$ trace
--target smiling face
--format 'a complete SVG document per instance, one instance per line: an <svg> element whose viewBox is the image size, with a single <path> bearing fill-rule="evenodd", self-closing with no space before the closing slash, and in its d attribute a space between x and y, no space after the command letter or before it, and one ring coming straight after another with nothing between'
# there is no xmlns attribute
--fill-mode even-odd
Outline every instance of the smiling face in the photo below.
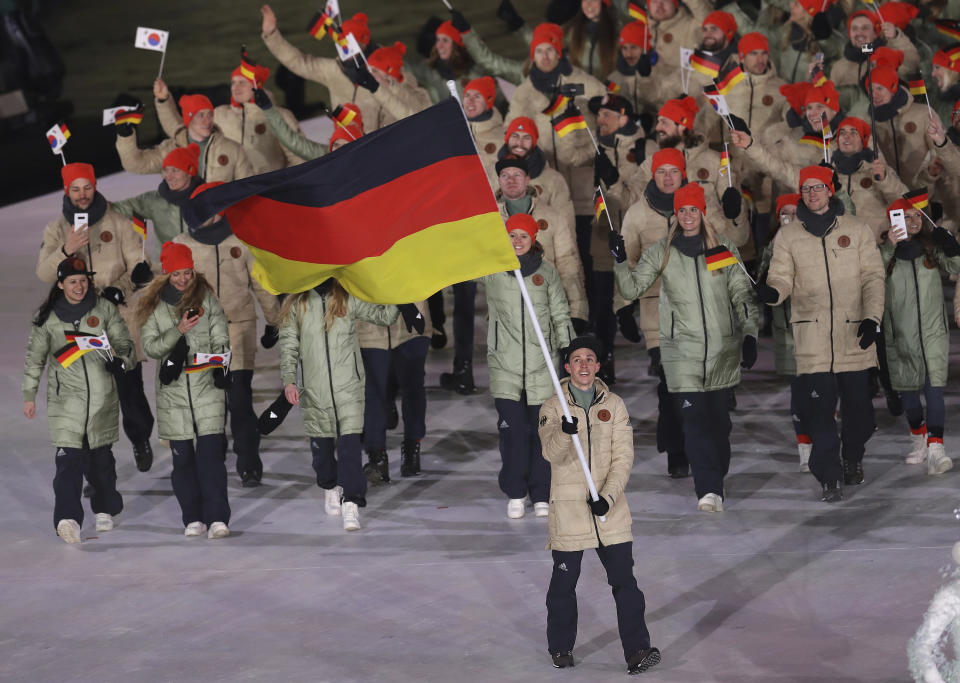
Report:
<svg viewBox="0 0 960 683"><path fill-rule="evenodd" d="M169 280L171 284L176 289L181 292L185 291L194 276L194 272L193 269L182 269L170 272Z"/></svg>
<svg viewBox="0 0 960 683"><path fill-rule="evenodd" d="M68 188L68 195L70 200L74 207L81 211L87 210L93 202L95 195L95 187L90 179L78 178L72 181Z"/></svg>
<svg viewBox="0 0 960 683"><path fill-rule="evenodd" d="M596 375L600 368L600 364L594 350L587 348L580 348L573 351L564 366L569 375L574 386L581 390L586 391L590 389L594 386Z"/></svg>
<svg viewBox="0 0 960 683"><path fill-rule="evenodd" d="M551 72L557 67L560 57L555 48L551 45L547 43L541 43L535 48L533 61L539 70L545 73Z"/></svg>
<svg viewBox="0 0 960 683"><path fill-rule="evenodd" d="M851 42L855 47L859 48L866 44L871 43L877 39L877 35L872 21L866 17L859 16L851 21L848 34Z"/></svg>
<svg viewBox="0 0 960 683"><path fill-rule="evenodd" d="M858 130L851 126L841 126L837 133L838 145L841 152L848 155L859 153L864 147L862 139Z"/></svg>
<svg viewBox="0 0 960 683"><path fill-rule="evenodd" d="M683 180L683 174L679 168L670 164L663 164L657 168L654 174L654 182L658 190L667 194L671 194L681 187Z"/></svg>
<svg viewBox="0 0 960 683"><path fill-rule="evenodd" d="M663 116L658 116L655 128L656 136L658 144L661 149L675 146L682 138L682 133L686 129L672 120Z"/></svg>
<svg viewBox="0 0 960 683"><path fill-rule="evenodd" d="M647 5L648 16L655 21L661 22L671 18L677 13L678 9L677 5L671 0L648 0Z"/></svg>
<svg viewBox="0 0 960 683"><path fill-rule="evenodd" d="M242 76L233 76L230 83L231 91L231 96L234 101L238 103L244 103L248 102L252 99L254 90L252 83L246 78Z"/></svg>
<svg viewBox="0 0 960 683"><path fill-rule="evenodd" d="M190 182L191 176L182 170L174 166L167 166L162 169L163 176L170 190L175 192L186 189Z"/></svg>
<svg viewBox="0 0 960 683"><path fill-rule="evenodd" d="M643 47L629 43L624 43L620 45L620 53L626 63L631 67L635 67L643 53Z"/></svg>
<svg viewBox="0 0 960 683"><path fill-rule="evenodd" d="M681 206L677 212L677 216L680 227L685 236L690 236L699 234L702 222L702 214L699 208L691 205L687 206Z"/></svg>
<svg viewBox="0 0 960 683"><path fill-rule="evenodd" d="M917 234L921 231L923 224L923 217L920 211L916 209L909 209L904 211L904 216L907 228L908 235L912 236Z"/></svg>
<svg viewBox="0 0 960 683"><path fill-rule="evenodd" d="M523 255L529 252L533 244L533 240L526 231L519 229L515 229L509 232L509 237L512 245L517 256Z"/></svg>
<svg viewBox="0 0 960 683"><path fill-rule="evenodd" d="M889 103L893 98L893 93L889 91L886 87L876 83L872 83L871 88L872 102L875 108Z"/></svg>
<svg viewBox="0 0 960 683"><path fill-rule="evenodd" d="M722 50L726 46L727 42L726 35L719 27L713 24L707 24L702 27L701 49L711 52Z"/></svg>
<svg viewBox="0 0 960 683"><path fill-rule="evenodd" d="M443 60L449 60L453 50L453 41L448 35L438 34L436 37L435 47L436 47L438 56Z"/></svg>
<svg viewBox="0 0 960 683"><path fill-rule="evenodd" d="M836 115L836 111L819 102L814 102L806 105L806 117L813 130L818 131L822 130L823 118L825 114L828 121L832 120Z"/></svg>
<svg viewBox="0 0 960 683"><path fill-rule="evenodd" d="M484 113L487 109L487 103L483 95L478 90L465 90L463 94L463 108L468 118L474 118Z"/></svg>
<svg viewBox="0 0 960 683"><path fill-rule="evenodd" d="M187 127L190 139L202 142L210 136L214 123L214 114L212 109L203 109L196 113L191 119Z"/></svg>
<svg viewBox="0 0 960 683"><path fill-rule="evenodd" d="M595 21L599 18L602 8L602 0L581 0L581 11L589 21Z"/></svg>
<svg viewBox="0 0 960 683"><path fill-rule="evenodd" d="M532 150L533 144L533 137L528 133L522 131L518 131L511 134L507 141L507 147L511 153L520 158L524 157Z"/></svg>
<svg viewBox="0 0 960 683"><path fill-rule="evenodd" d="M70 304L77 304L81 302L86 295L89 288L89 278L85 275L78 274L66 277L62 283L58 283L59 288L64 292L65 297Z"/></svg>
<svg viewBox="0 0 960 683"><path fill-rule="evenodd" d="M806 179L801 187L801 194L802 200L808 208L814 213L821 214L826 212L832 193L828 186L816 179Z"/></svg>

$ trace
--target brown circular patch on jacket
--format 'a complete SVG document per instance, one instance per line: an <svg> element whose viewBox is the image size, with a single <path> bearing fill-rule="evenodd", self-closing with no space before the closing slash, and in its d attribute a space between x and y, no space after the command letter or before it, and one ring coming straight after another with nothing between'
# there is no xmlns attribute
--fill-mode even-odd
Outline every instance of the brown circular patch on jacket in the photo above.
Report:
<svg viewBox="0 0 960 683"><path fill-rule="evenodd" d="M539 219L538 221L537 219L538 230L542 231L546 231L547 230L549 226L547 221L543 219Z"/></svg>
<svg viewBox="0 0 960 683"><path fill-rule="evenodd" d="M701 180L706 180L709 178L709 174L708 170L704 168L700 168L697 172L697 177Z"/></svg>
<svg viewBox="0 0 960 683"><path fill-rule="evenodd" d="M627 153L627 161L631 163L636 163L636 157L635 152L631 151Z"/></svg>
<svg viewBox="0 0 960 683"><path fill-rule="evenodd" d="M917 131L917 125L912 121L906 123L904 129L906 133L911 134Z"/></svg>
<svg viewBox="0 0 960 683"><path fill-rule="evenodd" d="M544 281L544 280L543 276L538 273L539 274L534 274L532 278L532 281L534 285L539 286L543 285Z"/></svg>
<svg viewBox="0 0 960 683"><path fill-rule="evenodd" d="M842 248L849 247L851 242L850 238L846 235L841 235L838 239L838 245Z"/></svg>
<svg viewBox="0 0 960 683"><path fill-rule="evenodd" d="M764 106L770 106L774 103L774 98L770 95L769 94L763 96L761 101Z"/></svg>
<svg viewBox="0 0 960 683"><path fill-rule="evenodd" d="M611 412L605 409L598 411L597 417L601 421L606 422L611 419Z"/></svg>
<svg viewBox="0 0 960 683"><path fill-rule="evenodd" d="M259 135L263 135L266 131L266 125L263 123L258 123L260 124L256 124L254 129L255 133Z"/></svg>
<svg viewBox="0 0 960 683"><path fill-rule="evenodd" d="M860 186L864 189L868 189L872 186L873 182L871 178L866 177L861 179Z"/></svg>
<svg viewBox="0 0 960 683"><path fill-rule="evenodd" d="M219 164L219 165L224 166L228 165L229 161L229 157L226 155L219 155L217 160Z"/></svg>
<svg viewBox="0 0 960 683"><path fill-rule="evenodd" d="M495 144L493 143L487 143L484 148L484 149L487 154L491 154L495 152L497 148Z"/></svg>
<svg viewBox="0 0 960 683"><path fill-rule="evenodd" d="M929 269L937 269L938 267L937 263L931 260L929 256L925 256L924 261L924 266Z"/></svg>
<svg viewBox="0 0 960 683"><path fill-rule="evenodd" d="M96 316L89 316L86 321L87 325L91 327L97 327L100 323L100 319Z"/></svg>
<svg viewBox="0 0 960 683"><path fill-rule="evenodd" d="M109 231L102 231L100 234L100 240L105 243L108 243L112 241L113 237L112 233Z"/></svg>
<svg viewBox="0 0 960 683"><path fill-rule="evenodd" d="M230 249L230 255L234 258L239 258L242 254L240 247L235 246Z"/></svg>
<svg viewBox="0 0 960 683"><path fill-rule="evenodd" d="M668 44L672 42L673 38L672 33L667 32L663 36L663 41Z"/></svg>

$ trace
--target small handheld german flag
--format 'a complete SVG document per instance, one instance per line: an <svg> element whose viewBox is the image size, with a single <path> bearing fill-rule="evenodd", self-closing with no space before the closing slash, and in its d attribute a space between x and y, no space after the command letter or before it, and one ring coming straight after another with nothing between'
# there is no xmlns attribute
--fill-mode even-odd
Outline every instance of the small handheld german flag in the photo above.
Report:
<svg viewBox="0 0 960 683"><path fill-rule="evenodd" d="M80 349L75 340L70 342L60 349L53 353L63 368L67 368L82 356L92 349Z"/></svg>
<svg viewBox="0 0 960 683"><path fill-rule="evenodd" d="M546 115L552 117L564 111L569 103L571 99L561 93L558 93L550 104L543 112Z"/></svg>
<svg viewBox="0 0 960 683"><path fill-rule="evenodd" d="M329 33L332 34L334 24L333 19L323 12L317 12L309 23L307 29L308 33L318 40L322 40L325 35Z"/></svg>
<svg viewBox="0 0 960 683"><path fill-rule="evenodd" d="M822 69L818 69L813 72L812 82L814 87L820 87L824 85L829 81Z"/></svg>
<svg viewBox="0 0 960 683"><path fill-rule="evenodd" d="M914 208L921 212L929 206L929 198L927 188L924 187L907 193L903 195L903 198L909 202Z"/></svg>
<svg viewBox="0 0 960 683"><path fill-rule="evenodd" d="M255 71L255 67L258 66L256 62L251 59L248 54L245 45L241 45L241 58L240 69L241 75L254 83L255 87L259 88L261 84L258 82Z"/></svg>
<svg viewBox="0 0 960 683"><path fill-rule="evenodd" d="M142 122L144 114L142 106L138 106L137 108L119 112L115 116L114 121L115 125L127 124L138 125Z"/></svg>
<svg viewBox="0 0 960 683"><path fill-rule="evenodd" d="M813 146L821 150L823 150L825 146L823 137L815 134L808 134L799 139L799 143Z"/></svg>
<svg viewBox="0 0 960 683"><path fill-rule="evenodd" d="M724 177L729 171L729 154L728 150L725 146L720 155L719 174Z"/></svg>
<svg viewBox="0 0 960 683"><path fill-rule="evenodd" d="M633 20L643 22L641 23L647 24L647 15L644 9L636 3L630 2L628 4L628 14Z"/></svg>
<svg viewBox="0 0 960 683"><path fill-rule="evenodd" d="M587 129L587 124L584 118L575 107L571 107L561 115L551 120L551 124L558 137L564 137L568 134L576 130Z"/></svg>
<svg viewBox="0 0 960 683"><path fill-rule="evenodd" d="M595 218L598 222L603 213L607 211L607 208L602 194L599 187L598 187L596 191L594 200L595 212Z"/></svg>
<svg viewBox="0 0 960 683"><path fill-rule="evenodd" d="M145 217L133 211L131 218L132 226L135 232L140 235L143 240L146 240L147 236L147 226Z"/></svg>
<svg viewBox="0 0 960 683"><path fill-rule="evenodd" d="M730 252L728 248L722 245L719 245L704 252L704 255L708 271L715 271L738 263L738 259Z"/></svg>
<svg viewBox="0 0 960 683"><path fill-rule="evenodd" d="M711 79L715 79L719 76L720 63L713 58L696 50L690 58L690 68L706 76Z"/></svg>
<svg viewBox="0 0 960 683"><path fill-rule="evenodd" d="M359 110L351 103L337 106L332 113L332 117L334 121L343 127L347 127L357 119L359 115Z"/></svg>
<svg viewBox="0 0 960 683"><path fill-rule="evenodd" d="M612 94L619 94L622 89L620 85L613 81L609 81L607 85L607 91Z"/></svg>
<svg viewBox="0 0 960 683"><path fill-rule="evenodd" d="M745 80L746 76L739 65L736 65L721 79L717 83L717 89L721 95L728 95L732 89L738 84Z"/></svg>
<svg viewBox="0 0 960 683"><path fill-rule="evenodd" d="M938 32L948 37L952 40L956 41L960 40L960 21L947 19L942 20L935 20L934 23Z"/></svg>
<svg viewBox="0 0 960 683"><path fill-rule="evenodd" d="M918 80L912 80L908 82L909 90L911 95L915 97L925 96L927 92L925 86L925 82L922 78Z"/></svg>

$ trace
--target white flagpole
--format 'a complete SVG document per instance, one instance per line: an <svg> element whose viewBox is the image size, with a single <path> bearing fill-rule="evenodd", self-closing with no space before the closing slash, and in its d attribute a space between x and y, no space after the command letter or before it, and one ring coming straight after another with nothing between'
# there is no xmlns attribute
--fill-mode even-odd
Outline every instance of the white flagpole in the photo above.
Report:
<svg viewBox="0 0 960 683"><path fill-rule="evenodd" d="M165 45L162 54L158 75L157 79L161 79L164 65L167 46ZM169 36L168 39L169 41Z"/></svg>
<svg viewBox="0 0 960 683"><path fill-rule="evenodd" d="M60 156L62 161L63 166L66 166L67 164L66 159L65 161L65 156L61 148L61 150L59 153Z"/></svg>
<svg viewBox="0 0 960 683"><path fill-rule="evenodd" d="M732 168L728 148L728 143L724 140L724 150L727 162L725 169L728 180L728 188L732 188Z"/></svg>
<svg viewBox="0 0 960 683"><path fill-rule="evenodd" d="M536 335L557 396L564 416L569 421L573 421L567 402L564 397L549 349L547 345L522 275L520 270L516 268L513 272L518 282L523 300ZM599 496L578 436L574 433L571 437L587 482L592 501L599 501ZM469 122L463 109L454 80L445 82L451 95L458 103L469 131ZM605 516L601 516L599 521L605 521ZM479 152L477 148L477 154L479 159Z"/></svg>
<svg viewBox="0 0 960 683"><path fill-rule="evenodd" d="M604 204L604 212L608 219L608 223L611 231L616 232L611 220L609 209L606 203L605 197L602 190L602 185L598 185L597 190L600 194L602 200Z"/></svg>
<svg viewBox="0 0 960 683"><path fill-rule="evenodd" d="M453 8L451 5L448 1L449 0L441 0L444 2L443 3L448 10L453 10Z"/></svg>

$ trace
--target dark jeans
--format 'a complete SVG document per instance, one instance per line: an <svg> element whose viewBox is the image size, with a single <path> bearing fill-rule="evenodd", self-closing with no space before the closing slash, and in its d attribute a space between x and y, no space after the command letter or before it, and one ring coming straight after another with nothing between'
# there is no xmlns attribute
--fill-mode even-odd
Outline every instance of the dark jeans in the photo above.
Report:
<svg viewBox="0 0 960 683"><path fill-rule="evenodd" d="M588 298L591 294L593 282L591 275L593 271L593 264L591 252L591 241L593 226L594 216L590 215L575 215L575 224L577 244L579 255L582 263Z"/></svg>
<svg viewBox="0 0 960 683"><path fill-rule="evenodd" d="M141 363L137 363L134 368L122 373L117 382L118 395L121 409L123 430L128 439L133 443L140 443L149 440L154 426L154 418L144 391Z"/></svg>
<svg viewBox="0 0 960 683"><path fill-rule="evenodd" d="M253 471L262 475L263 465L259 454L260 434L257 425L257 416L253 408L252 386L253 370L236 370L229 373L229 384L227 394L227 403L229 408L231 433L233 438L233 450L237 457L236 468L238 473Z"/></svg>
<svg viewBox="0 0 960 683"><path fill-rule="evenodd" d="M625 660L635 653L650 646L650 636L644 619L645 607L645 598L633 574L632 541L608 546L599 546L596 551L606 571L608 583L611 587L616 606L619 633ZM576 640L578 620L576 588L581 569L583 551L561 551L553 550L553 569L546 600L547 612L547 632L548 648L551 653L572 651Z"/></svg>
<svg viewBox="0 0 960 683"><path fill-rule="evenodd" d="M336 438L311 438L312 465L316 473L317 485L328 491L338 485L343 488L343 501L356 503L360 507L365 507L366 503L365 496L367 480L362 468L361 434L345 434Z"/></svg>
<svg viewBox="0 0 960 683"><path fill-rule="evenodd" d="M499 445L502 463L498 479L501 490L511 499L519 499L529 494L531 502L547 502L549 498L550 480L550 465L543 457L537 427L540 405L529 406L525 402L497 398L495 404L498 414Z"/></svg>
<svg viewBox="0 0 960 683"><path fill-rule="evenodd" d="M668 470L689 465L685 451L682 417L668 390L664 371L661 364L659 371L659 378L657 387L658 403L658 414L656 431L657 447L658 452L666 452L668 457Z"/></svg>
<svg viewBox="0 0 960 683"><path fill-rule="evenodd" d="M711 492L724 498L723 481L729 469L731 453L729 437L732 427L729 415L729 404L730 388L712 391L671 393L676 409L682 416L685 451L691 467L698 499Z"/></svg>
<svg viewBox="0 0 960 683"><path fill-rule="evenodd" d="M231 513L227 494L226 451L226 437L222 434L197 436L195 440L170 440L173 468L171 479L173 490L181 508L184 527L198 520L207 525L217 521L228 524Z"/></svg>
<svg viewBox="0 0 960 683"><path fill-rule="evenodd" d="M475 300L477 285L474 281L453 284L454 294L453 329L455 361L473 361L474 332Z"/></svg>
<svg viewBox="0 0 960 683"><path fill-rule="evenodd" d="M425 361L430 341L424 337L415 337L390 350L366 348L361 349L365 372L364 446L368 451L384 449L386 444L387 403L393 400L398 390L401 396L401 411L403 419L405 440L421 440L425 434L426 395L424 386L425 376ZM397 379L397 386L391 397L390 378L393 373Z"/></svg>
<svg viewBox="0 0 960 683"><path fill-rule="evenodd" d="M945 419L944 387L930 387L929 377L926 377L924 387L922 391L926 402L926 421L928 434L933 437L943 439ZM924 423L924 412L920 399L921 391L903 391L901 394L905 413L911 429L919 429Z"/></svg>
<svg viewBox="0 0 960 683"><path fill-rule="evenodd" d="M602 271L594 271L592 275L592 283L589 300L589 317L594 326L597 337L600 341L605 352L614 352L614 340L617 327L617 322L613 310L614 276L612 272Z"/></svg>
<svg viewBox="0 0 960 683"><path fill-rule="evenodd" d="M91 450L84 439L84 448L59 447L56 452L56 471L53 483L55 502L53 520L55 528L59 520L72 519L82 526L84 515L81 496L84 474L94 488L90 501L91 509L95 513L119 514L123 508L122 498L116 487L115 461L110 444Z"/></svg>

